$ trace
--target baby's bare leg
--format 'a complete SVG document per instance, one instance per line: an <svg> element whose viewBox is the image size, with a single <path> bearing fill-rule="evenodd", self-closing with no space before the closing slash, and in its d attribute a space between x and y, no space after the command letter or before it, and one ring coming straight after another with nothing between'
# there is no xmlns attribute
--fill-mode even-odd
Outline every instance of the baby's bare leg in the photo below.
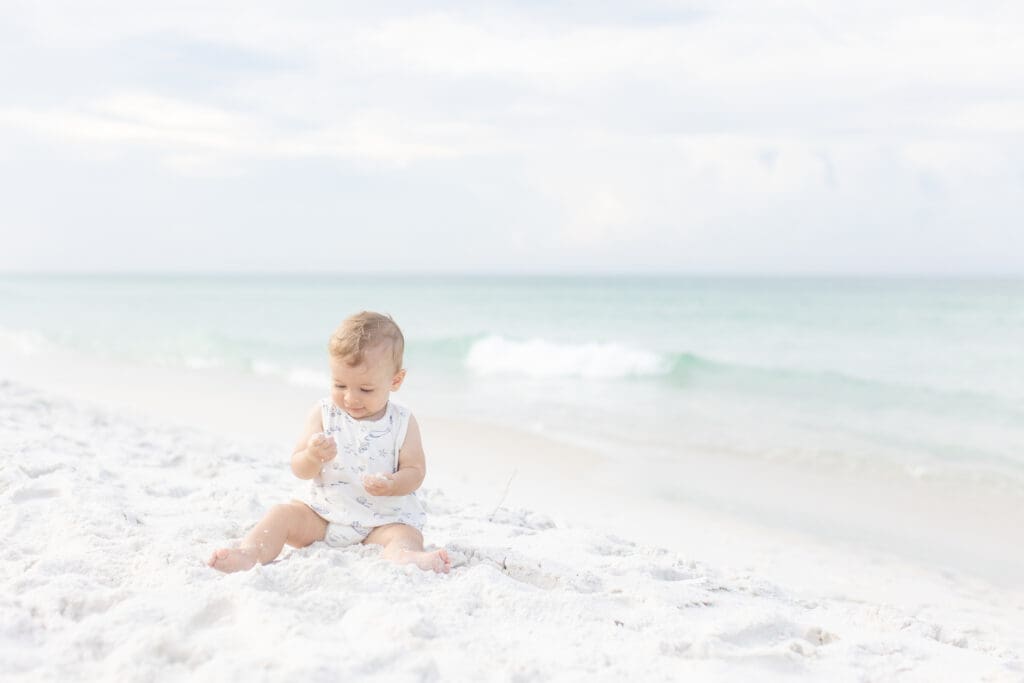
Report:
<svg viewBox="0 0 1024 683"><path fill-rule="evenodd" d="M246 536L238 548L223 548L215 551L207 565L222 571L229 572L249 569L257 563L265 564L274 560L280 553L285 543L294 547L304 547L324 538L327 522L305 505L297 501L293 501L287 504L274 505L265 516Z"/></svg>
<svg viewBox="0 0 1024 683"><path fill-rule="evenodd" d="M451 563L446 550L442 548L434 551L424 551L422 534L412 526L398 523L375 527L363 541L364 544L378 544L384 546L381 556L400 564L415 563L420 569L446 573L450 570Z"/></svg>

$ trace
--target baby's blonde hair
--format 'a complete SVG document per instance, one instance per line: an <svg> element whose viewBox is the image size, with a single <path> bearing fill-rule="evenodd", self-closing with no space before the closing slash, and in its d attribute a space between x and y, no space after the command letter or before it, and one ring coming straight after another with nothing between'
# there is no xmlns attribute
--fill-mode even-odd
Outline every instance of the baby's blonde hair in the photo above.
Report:
<svg viewBox="0 0 1024 683"><path fill-rule="evenodd" d="M373 312L363 311L345 319L334 332L329 340L328 351L333 357L341 359L351 366L359 365L364 362L366 351L389 345L394 366L396 372L402 368L404 348L404 337L399 327L390 316Z"/></svg>

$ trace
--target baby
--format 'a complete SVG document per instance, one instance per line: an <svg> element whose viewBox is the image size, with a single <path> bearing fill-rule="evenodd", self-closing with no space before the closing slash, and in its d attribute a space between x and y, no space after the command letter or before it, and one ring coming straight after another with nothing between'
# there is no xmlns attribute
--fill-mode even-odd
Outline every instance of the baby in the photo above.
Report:
<svg viewBox="0 0 1024 683"><path fill-rule="evenodd" d="M404 340L398 325L388 316L365 311L345 319L330 338L328 347L332 384L331 396L314 405L291 459L291 470L298 478L312 481L309 491L302 499L274 506L243 540L240 547L215 550L207 564L227 573L274 561L285 544L300 548L322 540L335 547L358 543L383 545L382 556L397 563L413 563L425 570L448 572L451 564L445 549L425 551L421 531L427 517L415 493L425 477L425 460L418 424L408 409L389 400L390 393L399 389L407 372L402 368Z"/></svg>

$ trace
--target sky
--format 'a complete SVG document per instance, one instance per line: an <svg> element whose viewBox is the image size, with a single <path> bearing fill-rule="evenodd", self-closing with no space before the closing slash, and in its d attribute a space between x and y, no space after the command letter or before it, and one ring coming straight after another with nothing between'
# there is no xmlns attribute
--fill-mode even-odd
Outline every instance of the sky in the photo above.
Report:
<svg viewBox="0 0 1024 683"><path fill-rule="evenodd" d="M330 2L61 2L0 0L0 271L644 273L807 274L1024 274L1024 198L1024 4L1018 2L728 1L358 3Z"/></svg>

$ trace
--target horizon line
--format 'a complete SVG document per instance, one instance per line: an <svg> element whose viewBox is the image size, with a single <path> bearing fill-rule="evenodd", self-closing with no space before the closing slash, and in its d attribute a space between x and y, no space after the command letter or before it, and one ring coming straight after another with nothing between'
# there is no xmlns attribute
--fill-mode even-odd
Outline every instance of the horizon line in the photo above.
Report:
<svg viewBox="0 0 1024 683"><path fill-rule="evenodd" d="M772 271L680 270L631 271L627 270L546 270L529 271L513 270L436 270L379 271L365 270L287 270L261 269L223 271L201 270L158 270L112 269L108 270L0 270L0 276L51 277L210 277L221 278L268 277L328 277L332 278L359 277L494 277L517 278L540 277L563 278L602 277L615 278L659 278L808 279L957 279L961 280L980 279L1024 279L1024 272L934 271L841 271L837 272L817 271L776 272Z"/></svg>

